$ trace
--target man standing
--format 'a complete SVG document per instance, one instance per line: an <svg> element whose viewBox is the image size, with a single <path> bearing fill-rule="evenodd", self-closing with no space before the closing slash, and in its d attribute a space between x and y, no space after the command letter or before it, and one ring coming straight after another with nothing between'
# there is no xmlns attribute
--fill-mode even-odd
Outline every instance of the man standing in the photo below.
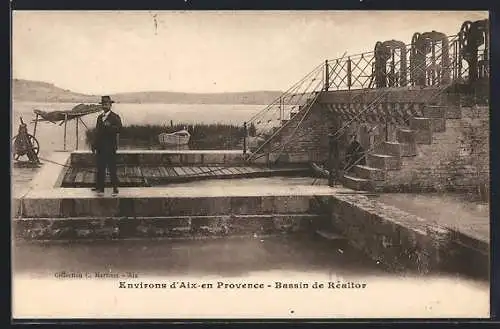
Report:
<svg viewBox="0 0 500 329"><path fill-rule="evenodd" d="M112 104L114 103L109 96L102 96L100 103L103 109L103 113L98 116L95 131L95 136L93 146L93 150L96 155L97 174L96 177L96 186L93 190L98 192L102 196L104 191L106 172L106 168L109 170L111 181L113 188L113 196L118 195L118 184L119 184L116 167L116 153L118 145L119 133L122 127L122 123L119 115L111 111Z"/></svg>

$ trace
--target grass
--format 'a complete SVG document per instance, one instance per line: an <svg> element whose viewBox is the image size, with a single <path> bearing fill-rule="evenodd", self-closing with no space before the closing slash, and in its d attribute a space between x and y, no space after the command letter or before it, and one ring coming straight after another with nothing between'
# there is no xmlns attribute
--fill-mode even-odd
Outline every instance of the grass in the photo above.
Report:
<svg viewBox="0 0 500 329"><path fill-rule="evenodd" d="M239 149L243 147L244 127L240 126L225 124L192 124L180 123L172 126L158 125L132 125L123 127L120 136L120 147L129 148L136 148L157 149L161 148L158 138L159 133L171 133L186 128L192 134L189 143L189 149ZM86 142L89 146L94 134L94 127L86 131ZM249 131L252 132L252 126Z"/></svg>

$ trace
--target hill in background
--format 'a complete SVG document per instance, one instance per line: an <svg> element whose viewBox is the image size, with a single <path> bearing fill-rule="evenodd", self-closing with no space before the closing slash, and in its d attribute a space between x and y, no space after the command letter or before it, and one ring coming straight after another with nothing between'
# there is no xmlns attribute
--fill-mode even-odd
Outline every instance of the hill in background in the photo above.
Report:
<svg viewBox="0 0 500 329"><path fill-rule="evenodd" d="M125 103L154 103L177 104L269 104L283 93L279 91L265 91L222 93L202 93L204 94L155 91L153 92L137 92L109 94L115 101ZM66 103L97 103L100 99L100 95L89 95L75 92L58 87L51 83L19 79L12 79L12 96L14 101L39 102L44 102L53 103L57 102Z"/></svg>

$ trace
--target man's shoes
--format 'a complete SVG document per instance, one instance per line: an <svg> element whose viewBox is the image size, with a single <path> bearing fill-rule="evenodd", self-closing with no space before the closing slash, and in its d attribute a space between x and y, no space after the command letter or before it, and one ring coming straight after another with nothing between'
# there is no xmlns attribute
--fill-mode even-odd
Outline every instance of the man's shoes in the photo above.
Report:
<svg viewBox="0 0 500 329"><path fill-rule="evenodd" d="M98 197L99 196L103 196L104 194L104 190L102 190L96 187L94 187L91 189L93 192L97 192Z"/></svg>
<svg viewBox="0 0 500 329"><path fill-rule="evenodd" d="M112 196L117 196L119 192L118 188L113 188Z"/></svg>

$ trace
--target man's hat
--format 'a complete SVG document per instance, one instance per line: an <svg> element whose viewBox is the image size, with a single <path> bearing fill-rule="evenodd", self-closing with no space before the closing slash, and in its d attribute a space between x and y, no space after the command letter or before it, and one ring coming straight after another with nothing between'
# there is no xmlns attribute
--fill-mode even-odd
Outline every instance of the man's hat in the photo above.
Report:
<svg viewBox="0 0 500 329"><path fill-rule="evenodd" d="M111 98L110 96L102 96L101 98L101 102L98 104L108 104L115 103Z"/></svg>

